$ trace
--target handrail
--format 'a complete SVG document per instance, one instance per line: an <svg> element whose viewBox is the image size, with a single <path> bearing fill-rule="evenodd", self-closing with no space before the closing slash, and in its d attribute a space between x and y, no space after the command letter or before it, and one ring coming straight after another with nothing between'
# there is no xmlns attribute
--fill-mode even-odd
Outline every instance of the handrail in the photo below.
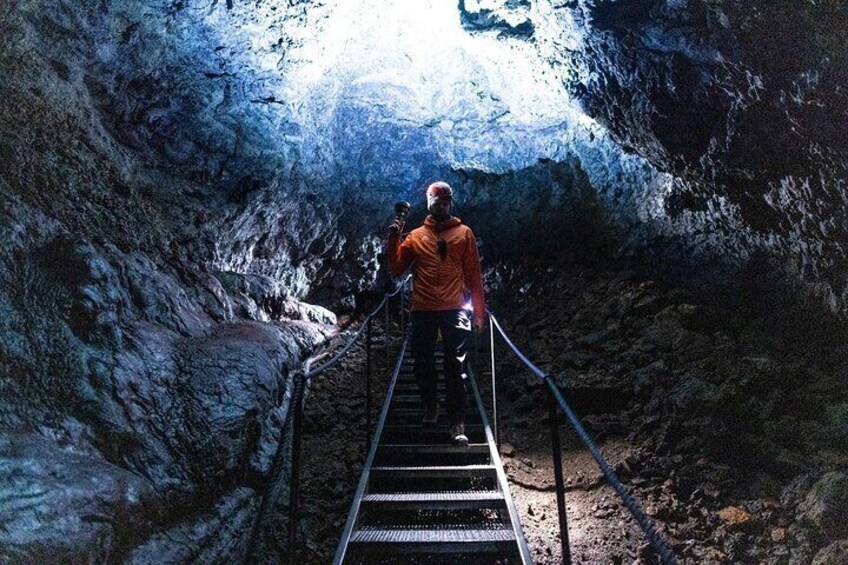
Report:
<svg viewBox="0 0 848 565"><path fill-rule="evenodd" d="M606 461L570 406L563 397L558 387L552 378L529 360L510 339L494 315L489 310L488 314L492 323L498 330L503 339L521 361L541 380L545 382L550 390L552 397L566 416L569 422L588 449L598 465L607 481L614 489L624 504L644 533L664 564L670 565L678 563L675 556L653 524L636 501L623 485L613 470ZM555 420L552 425L556 424Z"/></svg>
<svg viewBox="0 0 848 565"><path fill-rule="evenodd" d="M372 441L368 449L368 453L347 520L336 552L333 561L335 565L343 562L352 535L358 519L361 502L367 488L371 469L379 446L376 441ZM409 339L408 334L403 341L394 368L390 377L387 392L374 435L375 440L380 436L388 418L389 408L399 376Z"/></svg>
<svg viewBox="0 0 848 565"><path fill-rule="evenodd" d="M382 300L376 308L364 318L362 323L359 329L356 333L340 351L324 364L306 372L305 374L307 381L333 366L340 361L357 340L365 328L370 319L380 311L389 299L395 296L403 290L412 275L408 275L398 286L395 290L390 293L385 293Z"/></svg>
<svg viewBox="0 0 848 565"><path fill-rule="evenodd" d="M366 373L366 435L370 435L370 366L371 320L382 308L388 304L389 299L403 292L412 275L408 275L400 283L394 291L385 293L380 303L364 319L359 329L349 341L327 362L313 369L311 365L329 354L327 350L309 358L303 363L302 368L294 373L294 388L286 423L291 419L291 469L289 491L289 503L288 546L290 561L293 561L298 527L300 491L300 422L302 418L305 402L305 392L313 378L338 363L350 349L367 327L368 333L368 359ZM389 327L389 311L386 307L386 326L384 330L388 337ZM281 442L275 460L280 459L282 446ZM403 302L401 298L401 320L403 315ZM386 338L387 357L389 342ZM263 500L264 505L268 505L267 501ZM258 533L254 529L254 536Z"/></svg>
<svg viewBox="0 0 848 565"><path fill-rule="evenodd" d="M496 442L496 438L488 420L479 387L477 383L477 372L471 364L468 368L471 377L469 381L474 399L479 409L481 421L489 450L489 456L492 464L495 468L498 489L505 494L504 499L506 508L517 544L522 565L533 564L532 556L522 529L515 503L509 493L508 481L499 452L499 448Z"/></svg>

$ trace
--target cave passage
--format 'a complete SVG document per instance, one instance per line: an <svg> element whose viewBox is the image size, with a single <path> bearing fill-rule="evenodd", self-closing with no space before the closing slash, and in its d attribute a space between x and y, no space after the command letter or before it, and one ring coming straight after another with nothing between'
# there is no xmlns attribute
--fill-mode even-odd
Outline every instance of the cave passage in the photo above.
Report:
<svg viewBox="0 0 848 565"><path fill-rule="evenodd" d="M328 563L338 547L368 453L365 432L381 407L403 341L397 296L380 316L367 317L394 283L387 271L387 231L397 201L410 202L409 228L426 221L425 187L439 179L453 186L453 213L476 234L487 304L517 346L551 381L549 387L502 345L476 370L487 414L493 366L498 390L497 445L483 464L512 496L472 495L490 519L511 499L533 563L563 562L548 415L550 389L561 392L611 468L681 563L844 563L848 554L848 267L848 42L848 4L839 1L623 0L226 0L12 0L0 2L0 478L0 562ZM574 563L654 563L658 558L585 447L561 420L569 543ZM408 525L420 524L427 512L478 512L462 495L428 500L438 508L404 510ZM471 452L440 451L426 464L447 467L495 444L479 437ZM345 350L341 360L302 387L305 363ZM292 476L300 477L301 506L292 520ZM294 464L296 426L303 458ZM370 361L373 398L365 400ZM294 545L278 533L297 532Z"/></svg>

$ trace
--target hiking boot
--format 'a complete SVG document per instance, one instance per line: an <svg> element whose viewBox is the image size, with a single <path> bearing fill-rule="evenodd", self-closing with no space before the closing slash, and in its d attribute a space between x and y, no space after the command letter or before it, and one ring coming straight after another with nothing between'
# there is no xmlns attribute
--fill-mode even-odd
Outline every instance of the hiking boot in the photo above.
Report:
<svg viewBox="0 0 848 565"><path fill-rule="evenodd" d="M451 425L451 437L454 444L462 446L467 446L469 442L468 438L465 434L465 427L463 423Z"/></svg>
<svg viewBox="0 0 848 565"><path fill-rule="evenodd" d="M433 403L435 404L425 406L424 415L422 419L422 426L435 426L438 419L439 407L437 403Z"/></svg>

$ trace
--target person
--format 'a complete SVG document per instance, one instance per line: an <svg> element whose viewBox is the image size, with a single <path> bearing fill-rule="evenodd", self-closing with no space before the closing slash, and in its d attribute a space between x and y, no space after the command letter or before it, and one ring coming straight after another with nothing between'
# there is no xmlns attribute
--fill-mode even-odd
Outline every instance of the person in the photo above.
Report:
<svg viewBox="0 0 848 565"><path fill-rule="evenodd" d="M389 227L387 256L390 275L398 277L412 266L413 286L411 305L412 347L415 376L424 410L422 422L425 426L434 426L438 418L437 379L434 352L438 331L442 334L444 353L444 369L446 384L446 408L452 440L457 444L467 445L468 439L465 433L466 381L465 361L471 340L471 320L465 306L470 294L474 326L481 331L485 325L486 311L479 256L474 233L456 217L452 216L453 190L447 182L438 181L429 185L426 191L428 214L422 225L403 237L404 220L399 216Z"/></svg>

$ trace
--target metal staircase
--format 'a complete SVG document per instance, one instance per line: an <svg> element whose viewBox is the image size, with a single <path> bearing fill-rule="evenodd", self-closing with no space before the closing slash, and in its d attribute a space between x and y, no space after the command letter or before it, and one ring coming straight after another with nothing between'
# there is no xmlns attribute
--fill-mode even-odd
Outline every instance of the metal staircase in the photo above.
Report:
<svg viewBox="0 0 848 565"><path fill-rule="evenodd" d="M427 429L421 425L422 411L405 340L390 380L386 398L363 471L333 563L532 563L476 381L469 370L470 405L467 414L466 433L470 442L466 448L450 444L447 419L442 409L436 426ZM438 391L440 403L444 407L444 385L440 383ZM437 351L437 364L441 372L441 353Z"/></svg>

